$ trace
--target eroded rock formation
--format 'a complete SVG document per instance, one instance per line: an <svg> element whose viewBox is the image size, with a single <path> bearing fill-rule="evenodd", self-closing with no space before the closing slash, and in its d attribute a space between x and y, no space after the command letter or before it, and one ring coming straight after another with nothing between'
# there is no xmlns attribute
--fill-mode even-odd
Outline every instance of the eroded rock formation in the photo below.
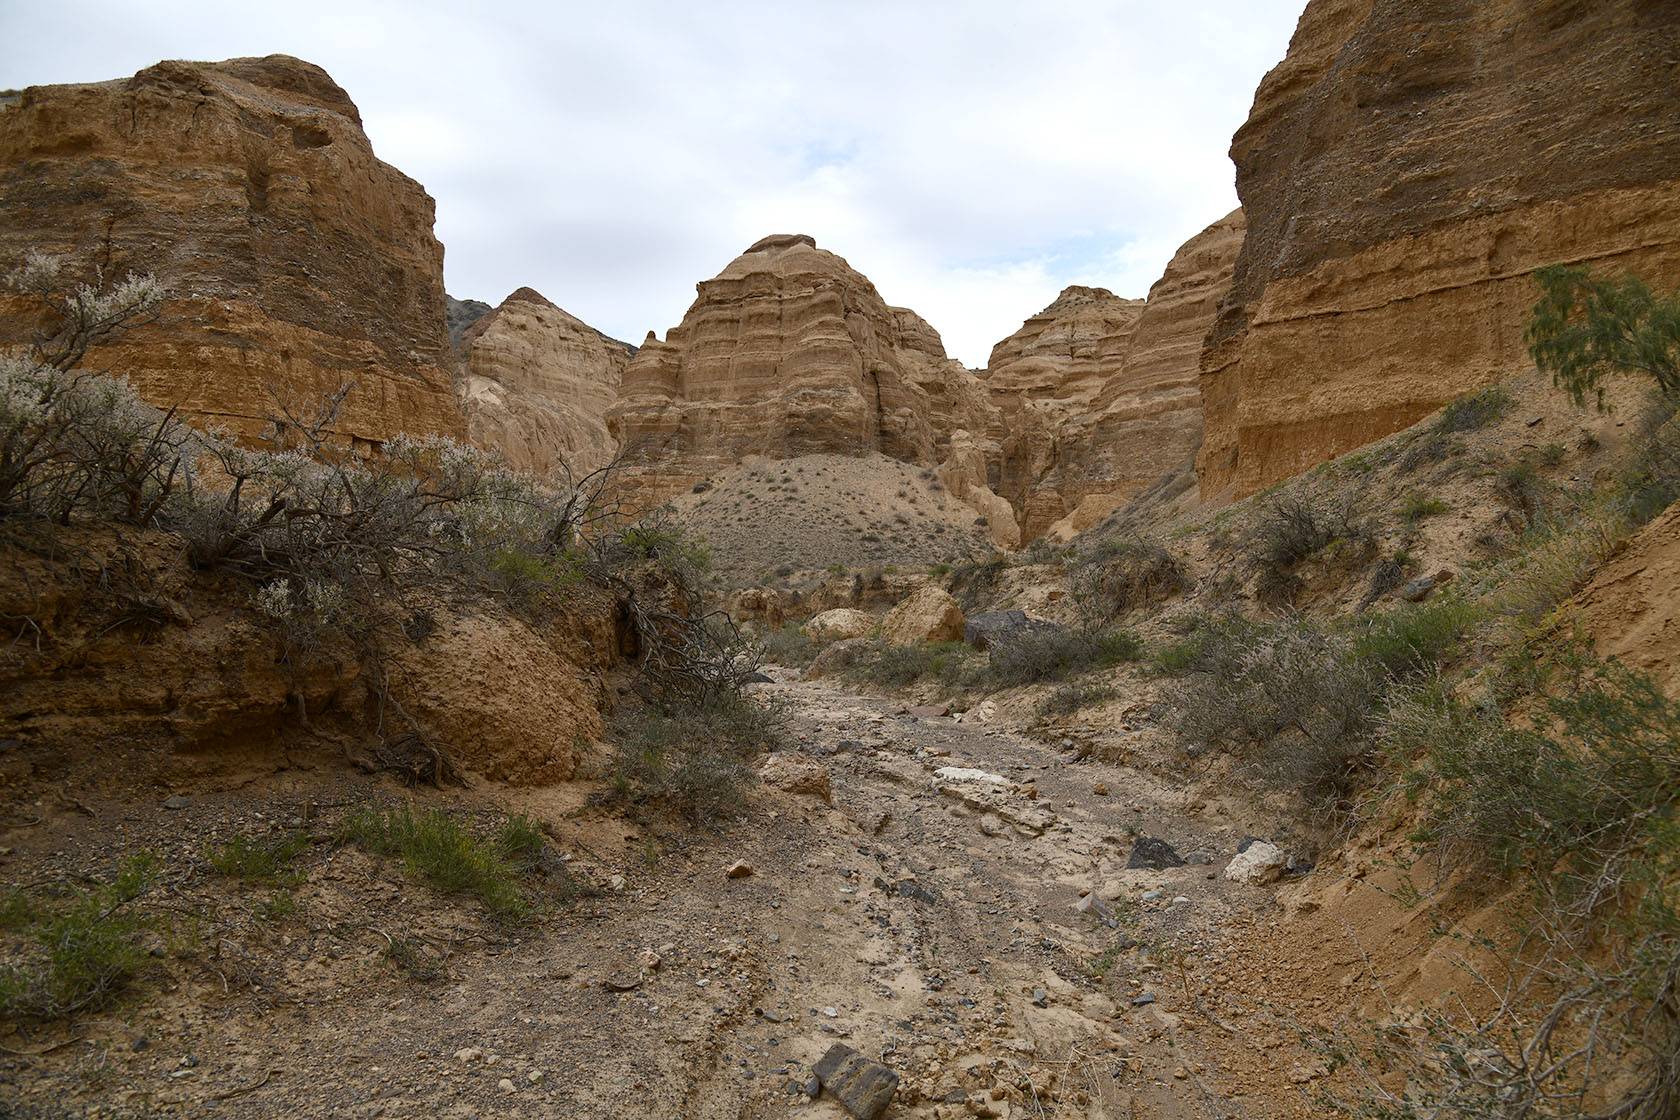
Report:
<svg viewBox="0 0 1680 1120"><path fill-rule="evenodd" d="M88 366L127 373L145 398L247 437L257 434L277 395L303 402L348 380L356 384L338 420L339 435L370 445L400 431L459 434L462 428L450 383L440 244L433 235L433 201L418 183L376 159L351 98L320 68L283 55L210 63L162 62L122 81L35 87L0 98L0 271L9 270L31 250L58 254L87 275L150 271L171 293L156 322L89 356ZM0 297L0 342L23 342L36 325L37 309L27 300Z"/></svg>
<svg viewBox="0 0 1680 1120"><path fill-rule="evenodd" d="M609 339L529 288L520 288L494 310L480 316L462 329L458 348L460 368L457 385L469 440L481 449L499 451L511 466L543 475L562 466L578 479L613 460L618 446L606 428L605 414L616 398L620 380L633 352L626 344Z"/></svg>
<svg viewBox="0 0 1680 1120"><path fill-rule="evenodd" d="M1456 396L1529 366L1521 334L1534 297L1531 270L1559 260L1638 272L1668 285L1680 272L1680 7L1648 0L1394 0L1310 0L1284 61L1265 78L1231 149L1249 229L1234 279L1201 362L1207 431L1197 466L1204 496L1239 497L1406 425Z"/></svg>
<svg viewBox="0 0 1680 1120"><path fill-rule="evenodd" d="M1121 299L1102 289L1073 287L994 349L985 378L1004 418L999 491L1017 512L1024 542L1053 529L1059 537L1081 531L1196 452L1201 436L1199 354L1243 240L1243 218L1240 209L1209 226L1179 249L1145 300Z"/></svg>
<svg viewBox="0 0 1680 1120"><path fill-rule="evenodd" d="M628 480L644 503L685 490L752 453L778 458L827 453L858 455L879 452L893 458L931 466L949 459L954 449L992 440L992 412L974 375L946 356L936 332L913 312L888 306L868 279L803 235L775 235L757 242L713 279L699 284L697 299L663 342L651 334L625 370L618 400L608 414L608 428L626 450ZM983 462L976 473L958 466L957 497L983 504L989 491ZM1000 524L1001 543L1013 544L1013 524Z"/></svg>

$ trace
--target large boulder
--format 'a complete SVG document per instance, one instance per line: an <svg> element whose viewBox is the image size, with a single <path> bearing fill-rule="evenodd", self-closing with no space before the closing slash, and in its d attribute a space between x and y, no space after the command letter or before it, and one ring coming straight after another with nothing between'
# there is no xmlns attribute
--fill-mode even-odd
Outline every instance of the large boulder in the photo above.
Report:
<svg viewBox="0 0 1680 1120"><path fill-rule="evenodd" d="M840 640L865 637L874 632L878 620L865 612L849 608L837 608L817 614L805 624L806 635L819 644L826 644Z"/></svg>
<svg viewBox="0 0 1680 1120"><path fill-rule="evenodd" d="M1048 620L1031 617L1019 609L979 612L965 619L961 639L979 650L988 650L1020 636L1035 633L1050 633L1063 629L1059 625Z"/></svg>
<svg viewBox="0 0 1680 1120"><path fill-rule="evenodd" d="M888 645L900 647L920 644L962 640L964 633L964 616L959 604L942 588L929 584L919 588L890 611L881 622L881 635Z"/></svg>

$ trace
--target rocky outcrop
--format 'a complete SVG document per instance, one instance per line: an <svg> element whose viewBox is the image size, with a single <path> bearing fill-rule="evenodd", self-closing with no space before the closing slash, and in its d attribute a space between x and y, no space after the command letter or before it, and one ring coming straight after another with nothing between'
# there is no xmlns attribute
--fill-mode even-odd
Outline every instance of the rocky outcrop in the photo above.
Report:
<svg viewBox="0 0 1680 1120"><path fill-rule="evenodd" d="M867 278L805 235L775 235L757 242L713 279L703 282L683 321L661 341L651 334L625 370L618 400L608 414L608 429L626 451L626 479L643 502L656 502L734 465L740 457L754 453L780 459L825 452L859 456L873 452L931 467L946 459L959 430L970 443L991 440L995 427L985 393L971 373L945 355L937 333L914 313L887 305ZM963 493L987 490L984 471L976 478L964 477Z"/></svg>
<svg viewBox="0 0 1680 1120"><path fill-rule="evenodd" d="M58 254L85 273L151 272L170 292L156 321L89 355L87 365L126 373L145 398L246 438L258 434L276 396L305 402L347 381L355 384L336 425L340 436L369 447L397 432L460 434L461 424L451 389L442 279L442 246L433 235L433 202L420 185L376 158L351 99L319 68L283 55L210 63L162 62L121 81L36 87L0 97L0 271L9 270L31 250ZM25 341L37 324L38 307L11 295L0 299L0 343Z"/></svg>
<svg viewBox="0 0 1680 1120"><path fill-rule="evenodd" d="M1310 0L1284 61L1265 78L1231 149L1248 230L1232 284L1200 362L1207 431L1197 466L1204 496L1239 497L1411 423L1451 398L1529 366L1521 333L1536 294L1529 273L1560 260L1642 273L1666 286L1680 271L1680 147L1673 142L1680 96L1680 8L1647 0L1534 3L1529 0Z"/></svg>
<svg viewBox="0 0 1680 1120"><path fill-rule="evenodd" d="M964 635L964 617L961 607L949 593L937 585L928 584L919 587L890 611L881 621L881 637L889 646L900 647L930 643L961 641Z"/></svg>
<svg viewBox="0 0 1680 1120"><path fill-rule="evenodd" d="M1180 248L1144 301L1121 299L1102 289L1072 287L994 350L984 378L1004 418L999 491L1017 513L1023 542L1049 531L1062 538L1085 529L1195 453L1202 434L1199 355L1243 240L1243 217L1240 209L1214 223Z"/></svg>
<svg viewBox="0 0 1680 1120"><path fill-rule="evenodd" d="M497 451L514 468L545 474L562 467L578 479L612 461L618 446L606 428L605 414L616 398L620 380L633 352L629 346L607 338L529 288L520 288L493 311L479 317L462 331L459 344L460 370L457 385L469 441L482 449Z"/></svg>

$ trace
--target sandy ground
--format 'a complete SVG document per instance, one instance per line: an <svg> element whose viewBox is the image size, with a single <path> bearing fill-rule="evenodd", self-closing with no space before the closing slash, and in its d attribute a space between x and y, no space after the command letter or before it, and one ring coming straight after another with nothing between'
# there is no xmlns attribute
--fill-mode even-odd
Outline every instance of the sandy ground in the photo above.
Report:
<svg viewBox="0 0 1680 1120"><path fill-rule="evenodd" d="M748 818L718 834L658 834L584 805L577 786L521 794L485 788L441 800L529 808L553 824L568 881L601 889L510 933L411 880L400 867L355 848L318 844L303 858L298 913L257 920L272 890L230 883L202 867L207 837L304 826L324 835L337 813L392 789L289 772L230 793L196 795L184 810L76 795L19 807L1 838L9 882L27 865L40 876L140 846L166 849L172 867L161 902L183 920L159 945L160 970L130 1003L61 1028L13 1030L0 1037L0 1110L11 1116L654 1117L843 1117L839 1103L804 1095L812 1063L837 1039L889 1063L904 1080L887 1117L996 1115L1138 1118L1311 1116L1291 1029L1250 992L1220 990L1231 932L1271 926L1280 915L1271 890L1228 883L1218 874L1245 832L1226 804L984 724L908 715L899 704L790 680L760 687L794 703L797 744L832 773L833 802L760 789ZM1212 861L1163 871L1125 871L1134 835L1154 836ZM386 957L391 938L411 938L447 975L427 983L397 971ZM981 769L1004 780L938 781L934 771L947 765ZM1075 909L1083 889L1108 897L1093 914ZM737 858L753 865L750 877L724 877Z"/></svg>

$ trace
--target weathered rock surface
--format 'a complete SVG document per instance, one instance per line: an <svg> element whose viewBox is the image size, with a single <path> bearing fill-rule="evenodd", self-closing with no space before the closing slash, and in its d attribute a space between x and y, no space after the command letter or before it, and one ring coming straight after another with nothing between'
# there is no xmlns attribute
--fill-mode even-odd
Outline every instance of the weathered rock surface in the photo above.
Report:
<svg viewBox="0 0 1680 1120"><path fill-rule="evenodd" d="M1680 94L1680 8L1641 0L1534 4L1526 0L1310 0L1284 61L1265 78L1231 149L1249 232L1200 366L1207 430L1197 466L1204 497L1240 497L1415 421L1451 398L1529 367L1521 333L1535 296L1531 270L1559 260L1638 272L1665 283L1680 272L1680 147L1673 142Z"/></svg>
<svg viewBox="0 0 1680 1120"><path fill-rule="evenodd" d="M764 784L791 793L816 797L826 803L831 801L832 794L830 774L826 768L814 760L785 752L772 752L759 767L758 776Z"/></svg>
<svg viewBox="0 0 1680 1120"><path fill-rule="evenodd" d="M604 417L616 398L622 374L632 355L631 347L606 337L529 288L521 288L462 331L459 347L461 368L457 386L469 441L482 449L498 451L514 468L545 474L562 467L578 479L612 461L618 446L607 429Z"/></svg>
<svg viewBox="0 0 1680 1120"><path fill-rule="evenodd" d="M838 1098L847 1111L860 1120L876 1120L888 1107L898 1087L899 1077L896 1072L882 1063L868 1058L844 1043L834 1043L813 1068L823 1088Z"/></svg>
<svg viewBox="0 0 1680 1120"><path fill-rule="evenodd" d="M867 278L804 235L774 235L758 241L714 278L699 285L697 299L663 342L651 334L624 371L619 397L607 416L608 429L627 452L626 482L645 503L664 499L754 453L780 459L825 452L861 456L873 452L930 467L942 462L958 429L982 444L990 437L991 411L975 376L945 355L935 331L911 311L888 306ZM984 466L976 478L964 475L959 500L987 489Z"/></svg>
<svg viewBox="0 0 1680 1120"><path fill-rule="evenodd" d="M1121 299L1102 289L1072 287L993 351L985 378L1004 419L999 490L1017 514L1023 542L1050 531L1063 538L1090 527L1117 506L1196 453L1202 434L1198 357L1242 244L1244 225L1240 209L1212 224L1180 248L1144 300Z"/></svg>
<svg viewBox="0 0 1680 1120"><path fill-rule="evenodd" d="M886 614L881 623L881 636L888 645L900 647L928 643L961 641L964 631L964 616L960 606L944 588L929 584L920 587Z"/></svg>
<svg viewBox="0 0 1680 1120"><path fill-rule="evenodd" d="M1283 851L1264 840L1251 843L1234 857L1226 867L1224 876L1227 880L1257 886L1265 885L1274 881L1282 875L1288 863L1288 858Z"/></svg>
<svg viewBox="0 0 1680 1120"><path fill-rule="evenodd" d="M126 373L145 398L200 422L219 422L240 438L258 434L277 394L302 403L347 381L356 384L336 423L339 436L368 447L398 432L460 434L462 428L450 382L440 244L432 234L434 203L419 184L376 158L351 99L322 69L285 55L210 63L165 61L120 81L38 87L0 98L0 271L14 267L31 249L56 254L85 273L152 272L171 293L156 321L89 355L86 365ZM27 300L0 296L0 343L27 340L40 312Z"/></svg>
<svg viewBox="0 0 1680 1120"><path fill-rule="evenodd" d="M805 626L807 635L814 641L823 644L855 638L862 638L873 632L877 624L876 618L868 613L850 608L836 608L818 613L808 620Z"/></svg>

